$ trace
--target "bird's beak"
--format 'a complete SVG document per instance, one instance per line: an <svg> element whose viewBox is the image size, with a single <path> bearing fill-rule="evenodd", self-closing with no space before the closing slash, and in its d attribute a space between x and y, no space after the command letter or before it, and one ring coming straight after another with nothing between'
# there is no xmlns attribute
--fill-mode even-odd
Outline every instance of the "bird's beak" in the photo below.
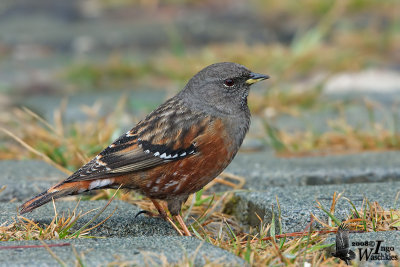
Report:
<svg viewBox="0 0 400 267"><path fill-rule="evenodd" d="M250 73L250 78L246 80L246 84L250 85L263 80L271 78L267 75L266 75L255 73L251 72L253 73Z"/></svg>

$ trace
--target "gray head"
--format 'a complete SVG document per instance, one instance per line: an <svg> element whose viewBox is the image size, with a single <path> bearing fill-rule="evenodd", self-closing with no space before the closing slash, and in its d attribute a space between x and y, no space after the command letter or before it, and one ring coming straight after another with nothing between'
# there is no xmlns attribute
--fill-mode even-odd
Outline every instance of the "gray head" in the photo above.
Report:
<svg viewBox="0 0 400 267"><path fill-rule="evenodd" d="M177 95L180 97L189 105L193 108L210 112L221 115L224 114L228 115L232 114L236 114L241 110L248 110L247 103L247 98L251 85L259 81L270 78L269 76L255 73L252 72L245 67L239 64L230 62L223 62L210 65L199 72L190 80L182 91Z"/></svg>

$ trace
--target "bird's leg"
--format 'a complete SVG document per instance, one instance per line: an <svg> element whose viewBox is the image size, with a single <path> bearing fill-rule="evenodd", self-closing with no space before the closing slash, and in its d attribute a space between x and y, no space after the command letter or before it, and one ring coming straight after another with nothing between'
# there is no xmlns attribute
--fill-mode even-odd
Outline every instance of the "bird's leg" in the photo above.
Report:
<svg viewBox="0 0 400 267"><path fill-rule="evenodd" d="M188 196L186 195L167 201L168 207L168 209L173 217L173 218L177 220L183 231L186 236L191 236L191 234L188 229L183 219L180 214L182 204L187 201Z"/></svg>
<svg viewBox="0 0 400 267"><path fill-rule="evenodd" d="M182 233L172 220L168 217L164 207L157 201L153 199L151 199L151 200L158 211L159 212L159 216L166 220L170 222L171 224L180 235L184 235ZM184 227L183 229L186 235L186 233ZM182 218L181 219L182 221ZM187 231L187 228L186 229ZM190 236L190 233L189 234Z"/></svg>
<svg viewBox="0 0 400 267"><path fill-rule="evenodd" d="M167 215L165 207L156 200L152 199L151 200L152 202L158 211L160 217L170 222L175 229L177 230L180 235L182 235L182 233L172 220ZM172 217L177 220L183 231L186 236L191 236L191 234L188 229L185 223L184 222L182 217L179 214ZM153 216L155 215L150 212L146 211L142 211L137 214L145 213L151 216Z"/></svg>
<svg viewBox="0 0 400 267"><path fill-rule="evenodd" d="M151 199L152 202L156 208L159 213L159 216L164 219L168 218L167 217L167 214L164 207L160 204L157 200Z"/></svg>
<svg viewBox="0 0 400 267"><path fill-rule="evenodd" d="M186 236L192 236L187 227L181 216L181 214L180 216L179 214L173 217L177 220L183 231Z"/></svg>

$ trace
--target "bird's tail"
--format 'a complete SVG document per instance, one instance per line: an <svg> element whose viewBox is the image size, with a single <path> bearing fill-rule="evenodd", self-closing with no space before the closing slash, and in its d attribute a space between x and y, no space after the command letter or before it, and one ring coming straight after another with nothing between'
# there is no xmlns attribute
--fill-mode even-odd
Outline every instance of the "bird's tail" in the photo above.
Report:
<svg viewBox="0 0 400 267"><path fill-rule="evenodd" d="M52 187L38 195L29 200L20 206L20 215L31 211L47 203L53 199L57 199L68 195L72 195L87 191L89 190L89 186L92 181L86 181L66 182L64 181Z"/></svg>

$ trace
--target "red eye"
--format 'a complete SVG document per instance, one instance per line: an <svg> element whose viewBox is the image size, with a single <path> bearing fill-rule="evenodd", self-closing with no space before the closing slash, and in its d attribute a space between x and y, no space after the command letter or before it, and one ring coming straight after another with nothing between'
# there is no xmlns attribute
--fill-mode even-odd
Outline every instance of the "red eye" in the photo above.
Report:
<svg viewBox="0 0 400 267"><path fill-rule="evenodd" d="M227 79L224 81L224 85L228 87L232 87L234 84L234 80L232 79Z"/></svg>

